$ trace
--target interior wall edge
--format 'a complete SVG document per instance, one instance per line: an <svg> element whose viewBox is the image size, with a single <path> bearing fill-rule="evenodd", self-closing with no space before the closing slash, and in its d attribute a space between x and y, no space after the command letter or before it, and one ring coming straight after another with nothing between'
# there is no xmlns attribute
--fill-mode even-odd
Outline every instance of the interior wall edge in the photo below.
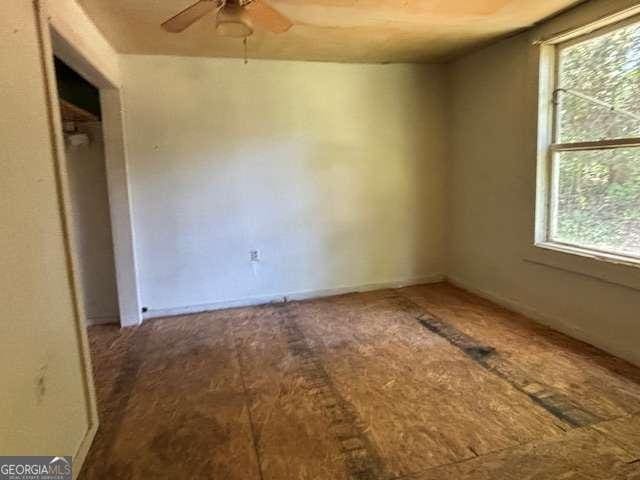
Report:
<svg viewBox="0 0 640 480"><path fill-rule="evenodd" d="M126 131L125 116L121 89L101 89L100 94L102 114L106 172L115 264L115 268L120 322L122 326L134 326L142 323L138 262L136 256L136 239L133 218L133 208L131 198L131 188L126 141Z"/></svg>
<svg viewBox="0 0 640 480"><path fill-rule="evenodd" d="M206 304L163 309L152 309L142 316L145 320L149 319L182 315L234 308L262 305L272 303L283 303L287 301L299 301L355 293L387 289L393 289L416 285L430 284L443 282L447 277L443 274L434 274L408 279L352 286L312 290L308 290L247 297Z"/></svg>

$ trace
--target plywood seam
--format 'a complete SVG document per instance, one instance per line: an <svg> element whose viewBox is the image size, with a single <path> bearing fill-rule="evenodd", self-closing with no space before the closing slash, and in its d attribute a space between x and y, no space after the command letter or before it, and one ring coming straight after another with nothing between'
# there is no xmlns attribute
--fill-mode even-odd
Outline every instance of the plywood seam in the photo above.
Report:
<svg viewBox="0 0 640 480"><path fill-rule="evenodd" d="M411 474L392 477L385 480L411 480L419 478L425 474L440 469L453 466L458 465L499 454L517 450L523 447L539 444L546 441L554 442L560 442L566 437L566 433L558 437L541 437L527 442L523 442L510 446L493 450L480 454L475 457L462 459L455 461L434 466ZM631 456L635 456L625 445L605 433L600 431L595 428L598 424L575 428L571 430L572 432L585 431L590 431L594 430L609 442L613 443L619 448L623 450ZM634 415L624 415L603 420L601 423L606 423L628 417L632 417ZM639 460L634 460L627 463L633 463Z"/></svg>
<svg viewBox="0 0 640 480"><path fill-rule="evenodd" d="M254 453L256 457L257 469L260 480L264 480L264 475L262 469L262 464L260 450L258 443L258 437L254 420L251 411L252 397L247 386L245 376L245 369L239 345L240 340L232 331L233 344L239 369L239 374L241 381L243 390L246 412L247 410L247 419L249 424Z"/></svg>
<svg viewBox="0 0 640 480"><path fill-rule="evenodd" d="M615 444L620 448L629 454L630 457L634 457L634 460L628 463L633 463L640 460L640 456L631 451L625 444L614 437L601 430L597 428L599 424L595 424L588 427L589 428L609 441ZM633 417L637 415L633 414L631 415L624 415L610 420L610 421ZM602 423L607 423L605 422L599 422Z"/></svg>
<svg viewBox="0 0 640 480"><path fill-rule="evenodd" d="M359 418L354 408L341 394L337 389L326 368L320 354L308 340L298 324L290 306L286 304L282 307L280 322L284 330L287 341L289 351L300 360L300 366L298 372L308 385L310 394L320 398L319 402L323 414L330 422L329 431L334 437L344 460L346 470L350 480L373 480L384 476L385 466L376 444L361 426ZM315 341L321 345L320 340ZM353 449L351 444L356 444Z"/></svg>
<svg viewBox="0 0 640 480"><path fill-rule="evenodd" d="M485 369L508 383L518 391L526 396L534 403L573 428L592 424L598 421L598 417L586 411L564 395L536 380L529 381L525 371L520 371L518 366L501 357L494 347L483 344L439 318L431 312L400 293L398 293L402 298L402 302L406 304L413 313L422 312L414 318L427 329L443 338Z"/></svg>

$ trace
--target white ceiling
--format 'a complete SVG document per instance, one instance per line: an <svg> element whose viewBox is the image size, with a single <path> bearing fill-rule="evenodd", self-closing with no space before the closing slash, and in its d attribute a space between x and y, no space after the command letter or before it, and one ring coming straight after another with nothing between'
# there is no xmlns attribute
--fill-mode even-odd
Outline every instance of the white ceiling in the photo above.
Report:
<svg viewBox="0 0 640 480"><path fill-rule="evenodd" d="M257 29L247 45L250 58L359 62L435 62L448 60L479 45L531 26L537 22L581 2L583 0L263 0L291 19L295 27L283 34L274 34ZM241 40L220 37L215 34L213 15L204 18L179 35L169 33L160 28L161 23L196 0L77 0L118 51L124 53L222 57L242 57L244 52Z"/></svg>

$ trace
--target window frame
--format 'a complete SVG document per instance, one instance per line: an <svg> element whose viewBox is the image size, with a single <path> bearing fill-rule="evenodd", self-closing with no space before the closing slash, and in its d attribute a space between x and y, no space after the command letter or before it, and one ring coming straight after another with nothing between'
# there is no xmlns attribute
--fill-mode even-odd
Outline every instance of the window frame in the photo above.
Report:
<svg viewBox="0 0 640 480"><path fill-rule="evenodd" d="M625 138L580 142L558 143L559 136L561 95L557 95L560 73L560 56L562 51L575 45L601 36L630 25L640 23L640 16L635 9L631 14L622 18L615 16L562 34L552 39L538 42L540 48L538 134L538 175L536 211L535 246L548 250L629 266L640 267L640 253L636 255L605 250L597 247L589 247L554 240L552 231L556 210L555 196L557 175L554 171L558 163L555 158L559 152L576 151L593 151L636 147L640 148L640 137Z"/></svg>

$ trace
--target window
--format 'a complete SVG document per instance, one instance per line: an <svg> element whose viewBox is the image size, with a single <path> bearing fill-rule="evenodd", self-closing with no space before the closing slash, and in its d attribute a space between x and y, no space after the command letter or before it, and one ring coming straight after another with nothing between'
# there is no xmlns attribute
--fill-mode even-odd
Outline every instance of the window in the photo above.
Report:
<svg viewBox="0 0 640 480"><path fill-rule="evenodd" d="M542 98L546 106L548 127L543 191L544 219L538 226L538 242L562 249L622 257L634 262L640 262L640 20L636 18L547 47L553 67Z"/></svg>

